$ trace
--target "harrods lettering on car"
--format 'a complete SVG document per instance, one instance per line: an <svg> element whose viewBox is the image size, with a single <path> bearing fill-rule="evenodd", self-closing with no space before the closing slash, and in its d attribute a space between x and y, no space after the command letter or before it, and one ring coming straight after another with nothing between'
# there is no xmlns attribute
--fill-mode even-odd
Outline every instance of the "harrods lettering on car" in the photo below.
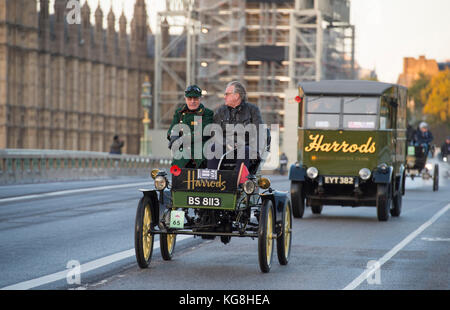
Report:
<svg viewBox="0 0 450 310"><path fill-rule="evenodd" d="M187 183L187 189L189 190L193 190L197 187L208 188L215 188L219 189L223 192L226 188L226 181L222 179L222 175L219 174L218 179L219 180L213 180L197 179L195 175L195 171L193 169L192 171L188 171L188 176L186 181L183 181L183 183Z"/></svg>
<svg viewBox="0 0 450 310"><path fill-rule="evenodd" d="M323 143L324 135L316 134L318 135L310 135L309 138L311 141L307 147L305 147L305 152L310 152L314 151L316 152L320 151L325 152L336 152L353 153L357 152L364 153L376 153L376 143L374 142L372 137L369 137L366 143L360 145L356 144L351 144L345 141L339 142L335 141Z"/></svg>

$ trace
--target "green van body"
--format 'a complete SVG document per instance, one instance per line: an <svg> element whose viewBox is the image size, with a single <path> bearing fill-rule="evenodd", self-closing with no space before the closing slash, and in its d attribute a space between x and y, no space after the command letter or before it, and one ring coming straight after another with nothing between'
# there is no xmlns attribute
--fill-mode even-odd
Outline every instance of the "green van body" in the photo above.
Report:
<svg viewBox="0 0 450 310"><path fill-rule="evenodd" d="M298 114L298 151L296 164L291 166L289 178L292 182L302 182L302 187L307 203L356 206L363 205L375 205L376 183L392 183L393 192L404 191L404 170L406 158L406 88L397 85L368 81L321 81L299 83L299 96L300 100ZM330 181L336 177L351 177L351 184L323 184L326 177ZM308 177L306 170L314 166L318 171L318 177L314 180ZM360 171L365 167L372 172L369 180L360 179ZM386 171L379 170L381 166L387 167ZM317 110L313 111L313 105L317 103ZM357 196L355 189L359 185Z"/></svg>

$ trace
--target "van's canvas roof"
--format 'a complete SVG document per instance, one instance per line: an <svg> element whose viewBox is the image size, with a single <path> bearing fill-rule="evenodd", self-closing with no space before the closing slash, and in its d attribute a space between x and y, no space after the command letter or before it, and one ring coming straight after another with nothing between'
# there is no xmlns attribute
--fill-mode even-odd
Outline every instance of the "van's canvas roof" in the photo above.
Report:
<svg viewBox="0 0 450 310"><path fill-rule="evenodd" d="M344 95L380 96L386 91L390 88L395 87L403 87L398 85L394 84L371 81L359 80L322 80L324 81L312 82L301 82L297 85L301 87L306 95L319 95L323 94Z"/></svg>

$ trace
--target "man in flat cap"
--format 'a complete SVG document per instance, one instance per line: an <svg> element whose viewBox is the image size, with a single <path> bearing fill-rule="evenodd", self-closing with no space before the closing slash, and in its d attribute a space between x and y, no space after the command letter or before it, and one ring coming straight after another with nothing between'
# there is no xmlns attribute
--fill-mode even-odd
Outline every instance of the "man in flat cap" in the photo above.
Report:
<svg viewBox="0 0 450 310"><path fill-rule="evenodd" d="M171 125L167 133L167 138L169 141L169 148L175 147L174 152L179 152L178 146L173 143L184 135L190 135L183 138L184 140L189 139L190 143L188 147L191 150L185 150L190 154L190 158L183 156L180 158L174 158L172 165L176 165L182 168L205 168L206 164L205 157L203 153L203 148L204 144L210 137L202 135L205 126L214 122L213 118L214 112L209 109L204 107L200 102L202 95L202 90L196 85L191 85L186 88L185 93L185 104L175 111ZM202 149L201 156L195 156L194 139L194 131L196 127L201 130L202 141L201 147ZM181 127L188 128L184 126L175 126L184 124L189 127L189 132L185 132ZM182 145L182 148L187 146Z"/></svg>

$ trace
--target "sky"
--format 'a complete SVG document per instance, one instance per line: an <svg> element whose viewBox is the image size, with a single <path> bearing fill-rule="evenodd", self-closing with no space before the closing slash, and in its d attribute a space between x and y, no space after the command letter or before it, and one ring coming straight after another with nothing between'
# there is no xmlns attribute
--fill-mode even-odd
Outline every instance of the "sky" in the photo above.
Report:
<svg viewBox="0 0 450 310"><path fill-rule="evenodd" d="M421 54L430 59L435 59L439 62L450 60L450 0L350 0L351 6L351 23L355 25L356 30L355 51L356 60L362 68L376 70L379 80L386 82L397 82L398 75L403 71L403 57L410 57L418 58ZM105 14L105 19L112 3L117 19L123 9L130 22L133 12L135 0L80 0L82 4L89 1L91 9L96 8L99 2ZM156 24L156 12L165 9L165 0L146 0L151 29L155 32Z"/></svg>
<svg viewBox="0 0 450 310"><path fill-rule="evenodd" d="M403 57L418 57L423 54L427 59L435 59L439 62L450 60L450 0L351 0L351 21L356 27L355 54L356 60L363 68L376 69L380 81L397 83L398 76L403 70Z"/></svg>

